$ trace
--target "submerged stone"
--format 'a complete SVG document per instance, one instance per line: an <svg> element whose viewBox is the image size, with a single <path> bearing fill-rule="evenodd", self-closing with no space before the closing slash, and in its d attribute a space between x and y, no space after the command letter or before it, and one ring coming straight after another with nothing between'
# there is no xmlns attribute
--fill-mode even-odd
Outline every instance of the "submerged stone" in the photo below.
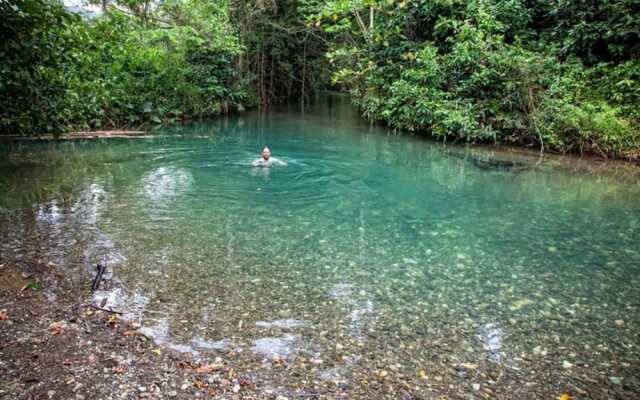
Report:
<svg viewBox="0 0 640 400"><path fill-rule="evenodd" d="M566 360L564 360L562 364L562 367L565 369L569 369L573 367L575 365Z"/></svg>
<svg viewBox="0 0 640 400"><path fill-rule="evenodd" d="M510 308L512 311L516 311L528 305L533 304L533 301L530 299L526 298L524 299L519 300L515 302L514 302Z"/></svg>

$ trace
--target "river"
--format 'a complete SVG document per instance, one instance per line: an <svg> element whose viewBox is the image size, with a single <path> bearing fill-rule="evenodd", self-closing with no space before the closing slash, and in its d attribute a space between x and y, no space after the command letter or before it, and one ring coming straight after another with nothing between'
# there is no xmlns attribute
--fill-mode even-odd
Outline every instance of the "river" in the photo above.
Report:
<svg viewBox="0 0 640 400"><path fill-rule="evenodd" d="M124 312L123 317L139 321L142 332L160 345L203 359L232 357L270 393L310 395L319 391L351 398L432 398L445 393L483 397L546 398L568 392L594 396L619 396L640 391L640 175L632 168L610 168L575 159L444 143L394 133L361 121L344 97L330 96L302 113L295 107L275 108L268 113L250 112L209 121L159 128L148 138L0 145L0 258L17 260L34 254L82 273L93 273L96 262L106 262L111 273L93 300ZM287 167L253 168L249 164L266 144Z"/></svg>

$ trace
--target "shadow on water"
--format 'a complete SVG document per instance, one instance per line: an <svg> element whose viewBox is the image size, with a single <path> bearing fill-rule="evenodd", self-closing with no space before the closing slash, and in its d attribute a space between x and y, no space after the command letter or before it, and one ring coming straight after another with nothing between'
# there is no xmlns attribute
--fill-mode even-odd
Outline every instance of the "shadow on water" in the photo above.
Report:
<svg viewBox="0 0 640 400"><path fill-rule="evenodd" d="M531 167L524 163L513 161L498 160L494 159L486 158L486 159L471 157L470 160L472 164L481 169L486 170L493 170L509 172L516 172L524 170Z"/></svg>
<svg viewBox="0 0 640 400"><path fill-rule="evenodd" d="M490 151L480 152L471 150L466 147L466 151L456 150L446 152L450 156L464 160L479 169L484 171L507 172L513 173L522 172L536 167L535 163L520 161L512 159L504 159L505 155L500 155Z"/></svg>

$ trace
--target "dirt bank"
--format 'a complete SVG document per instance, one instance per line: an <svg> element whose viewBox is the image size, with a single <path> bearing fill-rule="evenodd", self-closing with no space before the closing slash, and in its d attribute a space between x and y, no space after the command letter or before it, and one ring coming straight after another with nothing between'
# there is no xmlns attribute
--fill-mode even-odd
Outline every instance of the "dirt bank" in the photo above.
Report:
<svg viewBox="0 0 640 400"><path fill-rule="evenodd" d="M267 395L257 395L258 389L248 378L237 372L231 362L219 358L205 364L193 361L187 356L159 348L138 333L136 324L122 321L114 314L93 308L83 301L88 298L90 283L87 276L69 276L54 264L43 264L34 259L17 265L0 261L0 399L14 400L23 399L175 399L209 398L244 399L271 398Z"/></svg>

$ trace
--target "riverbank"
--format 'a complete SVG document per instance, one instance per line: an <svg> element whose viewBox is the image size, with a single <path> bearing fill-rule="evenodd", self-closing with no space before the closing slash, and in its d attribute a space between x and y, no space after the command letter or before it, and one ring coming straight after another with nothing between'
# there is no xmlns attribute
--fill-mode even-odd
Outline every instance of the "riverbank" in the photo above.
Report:
<svg viewBox="0 0 640 400"><path fill-rule="evenodd" d="M620 177L637 179L640 173L640 159L615 158L605 157L599 154L562 153L549 151L542 152L527 146L522 146L502 144L495 144L478 143L474 144L446 144L454 148L461 146L468 146L471 154L475 153L482 154L481 159L514 159L525 160L529 163L536 164L546 163L581 174L592 174L603 173ZM426 140L436 140L427 136Z"/></svg>
<svg viewBox="0 0 640 400"><path fill-rule="evenodd" d="M256 399L270 398L257 395L257 389L248 378L235 368L230 360L220 358L196 361L186 355L155 346L152 342L139 334L137 323L120 319L117 314L97 309L88 303L89 277L84 274L75 274L63 267L50 263L45 264L37 260L31 260L20 264L0 262L0 395L0 399L117 399L140 398L155 399L230 398Z"/></svg>
<svg viewBox="0 0 640 400"><path fill-rule="evenodd" d="M416 377L404 376L392 365L384 366L353 384L304 378L315 375L317 362L300 358L294 361L272 360L262 367L295 371L299 382L291 382L297 389L272 386L256 377L256 370L244 369L240 356L233 351L211 359L193 359L190 353L183 353L159 346L139 333L139 323L123 320L115 313L102 310L88 303L88 276L75 274L56 264L32 261L16 264L0 263L0 350L0 399L191 399L196 398L219 399L259 399L282 400L296 398L328 399L343 398L363 399L371 395L380 395L376 398L424 398L417 394L425 391L441 398L509 399L513 393L529 393L536 398L555 396L561 399L625 398L631 388L621 384L619 377L592 379L586 376L570 384L554 381L555 371L548 370L546 382L529 381L491 363L464 363L448 365L441 360L416 372ZM466 377L483 383L460 384ZM567 362L561 368L574 369L574 364ZM622 327L625 321L616 321ZM439 343L434 349L442 349Z"/></svg>
<svg viewBox="0 0 640 400"><path fill-rule="evenodd" d="M79 140L90 139L113 138L148 138L153 136L148 135L146 131L132 130L109 130L105 131L80 131L63 134L58 136L49 134L34 136L11 136L13 135L4 136L0 135L0 141L17 142L34 142L58 140Z"/></svg>

